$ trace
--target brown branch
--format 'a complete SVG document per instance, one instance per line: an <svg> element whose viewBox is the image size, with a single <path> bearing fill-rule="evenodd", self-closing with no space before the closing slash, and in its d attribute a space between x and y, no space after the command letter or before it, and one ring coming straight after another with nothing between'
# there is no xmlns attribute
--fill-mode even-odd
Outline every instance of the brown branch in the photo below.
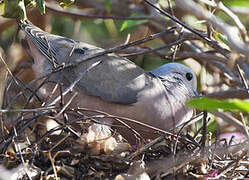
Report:
<svg viewBox="0 0 249 180"><path fill-rule="evenodd" d="M216 61L224 63L228 62L227 61L227 59L223 57L215 55L216 54L202 52L198 53L199 52L183 51L179 51L176 53L176 57L179 59L183 59L192 58L198 61L199 62L203 62L201 63L205 62ZM167 56L166 53L165 56Z"/></svg>
<svg viewBox="0 0 249 180"><path fill-rule="evenodd" d="M196 3L192 0L176 0L177 5L181 8L188 11L192 14L199 18L199 19L203 19L210 23L216 28L220 30L227 38L230 45L232 49L246 56L246 57L249 62L249 50L246 44L241 41L237 33L237 28L226 23L222 20L221 19L216 17L208 11L206 10L200 5ZM220 51L219 51L219 52L223 53ZM230 56L225 56L228 57Z"/></svg>
<svg viewBox="0 0 249 180"><path fill-rule="evenodd" d="M245 127L242 122L241 122L237 119L227 113L218 111L210 111L211 114L212 112L212 114L221 118L228 123L232 125L244 134L246 135L247 134L247 130L244 128L248 128L249 127Z"/></svg>
<svg viewBox="0 0 249 180"><path fill-rule="evenodd" d="M217 92L209 94L204 95L207 97L219 99L227 99L232 98L247 99L249 98L248 90L246 89L233 89L235 90L230 90L219 92Z"/></svg>
<svg viewBox="0 0 249 180"><path fill-rule="evenodd" d="M52 13L54 13L60 15L65 15L70 16L77 19L85 18L92 19L96 19L98 18L103 19L107 19L124 20L147 20L152 18L148 16L133 17L129 17L115 16L102 15L90 14L85 13L83 10L75 9L67 9L67 10L60 8L54 4L50 3L46 3L46 9Z"/></svg>
<svg viewBox="0 0 249 180"><path fill-rule="evenodd" d="M105 50L103 49L98 50L95 54L92 54L88 56L87 55L82 58L80 58L74 61L75 62L68 63L64 65L59 67L51 72L48 73L42 76L37 78L38 79L40 79L47 76L52 73L58 72L65 69L69 68L74 67L86 61L88 61L94 58L100 57L107 54L112 53L119 51L120 51L129 47L139 45L157 38L162 36L166 34L167 33L172 32L172 29L167 29L165 31L150 35L142 39L135 41L122 45L121 45L111 48Z"/></svg>
<svg viewBox="0 0 249 180"><path fill-rule="evenodd" d="M146 3L152 7L157 10L162 14L168 17L173 21L185 28L191 32L197 35L207 42L211 47L215 49L219 52L226 57L227 57L231 56L229 55L229 51L225 49L220 46L219 46L217 42L208 38L207 36L203 36L203 34L198 31L194 29L188 25L184 23L175 17L171 15L165 11L159 8L150 2L151 1L146 0L142 0Z"/></svg>
<svg viewBox="0 0 249 180"><path fill-rule="evenodd" d="M237 16L228 8L224 5L221 1L217 3L213 1L201 0L203 2L215 8L217 8L223 11L224 12L234 21L238 28L241 34L244 41L248 43L249 38L248 38L246 29L245 27Z"/></svg>

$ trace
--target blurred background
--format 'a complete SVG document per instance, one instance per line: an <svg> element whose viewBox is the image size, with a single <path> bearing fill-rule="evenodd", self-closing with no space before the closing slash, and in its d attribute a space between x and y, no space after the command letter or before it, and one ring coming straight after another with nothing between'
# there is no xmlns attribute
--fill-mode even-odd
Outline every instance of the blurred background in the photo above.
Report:
<svg viewBox="0 0 249 180"><path fill-rule="evenodd" d="M197 109L197 115L204 110L210 112L203 124L203 118L187 128L185 132L191 134L199 143L201 139L200 132L206 123L206 133L209 145L216 141L220 134L230 142L234 136L239 141L243 138L248 137L248 119L249 105L247 100L249 96L248 91L249 67L249 40L248 36L249 24L249 0L201 0L197 1L187 0L150 0L151 4L146 0L63 0L59 1L51 0L0 0L0 52L1 56L0 67L0 102L2 109L13 110L39 107L40 102L36 100L30 101L29 83L35 78L32 68L32 59L25 51L21 43L23 35L19 30L16 19L27 19L42 29L53 34L64 36L91 44L106 49L131 42L147 39L147 41L127 48L117 52L120 56L124 56L133 61L147 71L154 69L163 64L174 61L183 63L192 68L198 78L198 92L205 97L212 97L213 99L202 99L189 104ZM22 118L18 112L7 112L1 111L1 137L9 137L13 123ZM167 30L172 30L159 34L157 38L148 39L148 37ZM5 139L1 138L3 144Z"/></svg>

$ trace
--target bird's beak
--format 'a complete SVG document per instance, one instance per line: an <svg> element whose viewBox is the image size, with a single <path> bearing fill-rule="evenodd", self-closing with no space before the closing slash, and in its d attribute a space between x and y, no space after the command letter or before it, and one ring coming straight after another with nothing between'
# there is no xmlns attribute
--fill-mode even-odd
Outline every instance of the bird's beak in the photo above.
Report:
<svg viewBox="0 0 249 180"><path fill-rule="evenodd" d="M193 89L193 91L195 95L195 97L199 97L200 96L198 92L196 91L198 90Z"/></svg>

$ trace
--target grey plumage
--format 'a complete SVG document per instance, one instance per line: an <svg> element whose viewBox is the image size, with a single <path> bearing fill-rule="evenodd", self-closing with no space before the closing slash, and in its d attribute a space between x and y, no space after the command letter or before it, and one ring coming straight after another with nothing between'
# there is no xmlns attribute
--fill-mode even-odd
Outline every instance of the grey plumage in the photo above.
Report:
<svg viewBox="0 0 249 180"><path fill-rule="evenodd" d="M193 114L193 110L185 105L185 101L189 99L195 95L196 82L196 78L191 69L183 65L176 63L170 63L150 72L146 72L135 64L127 59L112 53L82 63L76 67L70 68L54 74L53 80L62 82L65 86L69 86L82 72L86 72L74 89L80 93L81 97L75 105L104 111L110 114L132 118L145 123L167 130L185 120L189 120ZM47 72L52 71L53 67L65 63L72 62L84 56L88 56L103 50L103 49L81 42L67 38L50 34L41 30L30 23L24 23L20 22L19 25L27 35L31 52L35 62L33 67L38 76ZM97 62L101 62L87 72L87 69Z"/></svg>
<svg viewBox="0 0 249 180"><path fill-rule="evenodd" d="M103 100L123 104L131 104L137 102L137 92L141 90L142 86L144 86L147 80L143 70L130 61L129 61L114 54L103 56L82 64L77 68L66 70L70 72L66 73L61 73L56 77L63 77L65 85L69 85L65 82L72 82L80 73L85 71L92 64L98 61L102 61L100 67L95 67L83 77L76 87L78 91L84 91L84 92L92 95L101 97ZM26 33L39 50L47 59L43 66L47 71L51 71L53 63L54 62L58 65L62 63L66 63L78 59L82 56L87 56L95 53L103 49L88 44L67 38L49 34L30 24L22 24L21 22L20 26ZM139 88L138 84L141 84ZM110 86L112 89L110 92Z"/></svg>

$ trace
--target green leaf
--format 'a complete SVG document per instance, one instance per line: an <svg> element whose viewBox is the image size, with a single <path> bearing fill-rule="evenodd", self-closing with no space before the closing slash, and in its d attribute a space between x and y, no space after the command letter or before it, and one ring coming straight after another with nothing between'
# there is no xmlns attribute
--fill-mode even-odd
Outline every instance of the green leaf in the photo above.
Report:
<svg viewBox="0 0 249 180"><path fill-rule="evenodd" d="M220 100L205 97L201 97L199 98L195 98L191 100L186 103L187 105L197 109L204 110L215 110L222 109L226 111L231 110L236 110L245 112L249 112L249 102L247 101L242 100L238 99Z"/></svg>
<svg viewBox="0 0 249 180"><path fill-rule="evenodd" d="M170 20L170 18L168 16L164 16L164 17L166 20Z"/></svg>
<svg viewBox="0 0 249 180"><path fill-rule="evenodd" d="M67 7L73 4L74 2L74 0L62 0L60 3L60 5L62 8Z"/></svg>
<svg viewBox="0 0 249 180"><path fill-rule="evenodd" d="M9 18L14 18L18 19L23 20L27 19L26 15L26 11L25 7L24 2L23 0L3 0L1 4L1 13L4 17ZM3 9L4 6L4 11Z"/></svg>
<svg viewBox="0 0 249 180"><path fill-rule="evenodd" d="M229 47L230 47L229 42L227 39L227 37L220 33L215 33L219 39L221 41Z"/></svg>
<svg viewBox="0 0 249 180"><path fill-rule="evenodd" d="M236 6L249 7L249 1L247 0L232 0L228 1L224 1L223 3L228 6Z"/></svg>
<svg viewBox="0 0 249 180"><path fill-rule="evenodd" d="M45 14L45 5L44 0L36 0L37 5L40 10L41 14Z"/></svg>
<svg viewBox="0 0 249 180"><path fill-rule="evenodd" d="M111 4L110 0L105 0L105 4L107 12L110 13L111 11Z"/></svg>
<svg viewBox="0 0 249 180"><path fill-rule="evenodd" d="M1 1L0 4L0 15L4 15L5 4L4 1Z"/></svg>
<svg viewBox="0 0 249 180"><path fill-rule="evenodd" d="M36 1L38 0L24 0L25 7L28 8L32 8L37 6L37 2Z"/></svg>
<svg viewBox="0 0 249 180"><path fill-rule="evenodd" d="M122 24L122 25L120 29L121 32L126 29L129 28L142 24L146 23L149 21L147 20L125 20ZM131 15L131 17L137 17L138 15L134 13L134 14Z"/></svg>
<svg viewBox="0 0 249 180"><path fill-rule="evenodd" d="M217 129L217 123L215 119L214 118L212 119L208 122L207 128L208 132L210 132L214 133Z"/></svg>

